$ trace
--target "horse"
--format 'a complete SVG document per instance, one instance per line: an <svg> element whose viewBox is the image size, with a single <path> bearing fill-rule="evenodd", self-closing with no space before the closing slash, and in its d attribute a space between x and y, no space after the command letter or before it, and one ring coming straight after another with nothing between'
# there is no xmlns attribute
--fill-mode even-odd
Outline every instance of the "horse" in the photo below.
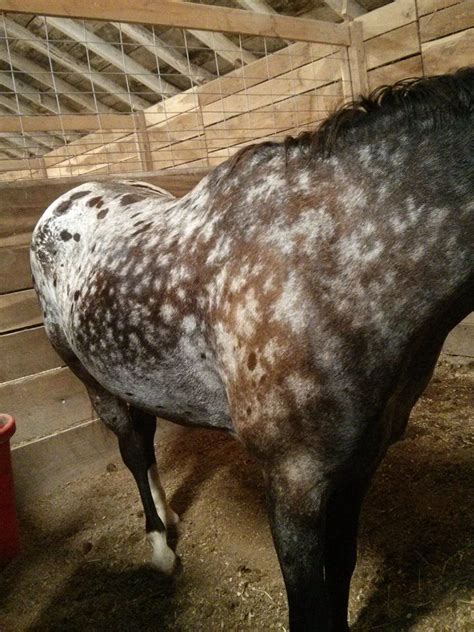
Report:
<svg viewBox="0 0 474 632"><path fill-rule="evenodd" d="M317 129L286 140L251 145L210 172L194 189L180 199L143 183L105 181L81 184L52 203L38 222L32 238L31 266L48 336L55 350L85 385L98 416L116 435L123 460L135 479L142 500L154 567L172 574L177 558L167 542L167 528L178 521L161 486L154 451L156 416L181 424L220 429L240 439L262 468L271 531L286 587L291 630L346 631L350 580L355 566L359 514L370 480L390 444L402 436L412 408L429 381L447 333L474 308L474 66L450 74L406 80L379 89L340 108Z"/></svg>

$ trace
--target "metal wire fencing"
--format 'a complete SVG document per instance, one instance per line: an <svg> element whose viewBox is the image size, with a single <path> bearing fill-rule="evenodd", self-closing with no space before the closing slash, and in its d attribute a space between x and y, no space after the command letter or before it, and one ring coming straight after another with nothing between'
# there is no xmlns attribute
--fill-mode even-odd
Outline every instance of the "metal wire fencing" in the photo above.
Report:
<svg viewBox="0 0 474 632"><path fill-rule="evenodd" d="M344 46L288 41L276 38L255 37L180 29L35 16L0 14L0 179L4 181L94 175L129 174L181 167L209 167L219 164L248 143L267 139L278 140L313 127L345 99L352 96L348 49Z"/></svg>

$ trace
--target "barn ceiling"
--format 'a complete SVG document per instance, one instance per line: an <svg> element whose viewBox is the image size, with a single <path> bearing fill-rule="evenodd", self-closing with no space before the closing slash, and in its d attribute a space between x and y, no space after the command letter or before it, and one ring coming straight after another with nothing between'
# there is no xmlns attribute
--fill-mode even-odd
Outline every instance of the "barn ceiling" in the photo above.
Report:
<svg viewBox="0 0 474 632"><path fill-rule="evenodd" d="M284 40L165 28L152 28L133 25L90 21L86 22L55 18L10 14L0 17L0 115L23 114L66 114L94 112L123 112L138 111L196 85L201 85L242 65L272 53L288 44ZM206 4L336 22L353 17L387 4L387 0L206 0ZM41 155L58 145L76 138L77 134L31 134L27 157ZM0 152L9 157L25 156L25 149L22 137L0 135Z"/></svg>

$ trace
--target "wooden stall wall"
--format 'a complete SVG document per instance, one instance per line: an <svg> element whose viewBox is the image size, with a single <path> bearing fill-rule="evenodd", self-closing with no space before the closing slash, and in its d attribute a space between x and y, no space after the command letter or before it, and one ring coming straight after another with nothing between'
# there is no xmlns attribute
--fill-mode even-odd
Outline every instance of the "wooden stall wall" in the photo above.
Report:
<svg viewBox="0 0 474 632"><path fill-rule="evenodd" d="M170 119L161 104L148 108L140 122L143 136L139 139L136 132L112 131L107 133L108 144L104 146L104 133L88 135L88 152L71 144L68 150L72 158L65 160L64 147L46 155L40 177L46 173L53 178L73 172L80 180L102 175L109 170L108 155L119 151L123 160L112 168L118 172L128 172L135 161L145 168L173 167L173 171L139 177L169 189L178 196L187 192L209 168L219 163L243 144L242 129L250 125L254 139L260 140L269 115L282 133L290 133L300 125L314 126L322 109L331 108L351 97L356 85L374 87L406 77L445 72L473 62L474 38L474 2L451 0L400 0L356 19L363 28L351 26L351 36L357 45L347 48L347 58L341 58L341 46L299 43L293 45L291 57L281 52L237 70L218 80L214 101L208 83L206 91L196 88L167 100L168 108L171 101L175 115ZM14 415L19 423L15 438L15 464L21 487L26 494L42 480L55 477L61 467L77 476L77 466L89 467L109 453L112 444L96 422L84 389L49 346L42 325L41 313L32 288L28 257L28 247L33 226L46 206L76 182L73 178L36 182L20 182L1 185L0 206L0 410ZM445 347L446 353L474 358L474 320L471 316L450 335ZM275 112L270 115L265 111L277 79L280 93L286 80L288 95L275 103ZM289 113L293 102L303 102L307 120L297 120ZM308 75L330 78L308 93ZM216 97L222 106L222 94L226 112L225 131L222 111L215 107ZM176 162L185 169L176 171Z"/></svg>

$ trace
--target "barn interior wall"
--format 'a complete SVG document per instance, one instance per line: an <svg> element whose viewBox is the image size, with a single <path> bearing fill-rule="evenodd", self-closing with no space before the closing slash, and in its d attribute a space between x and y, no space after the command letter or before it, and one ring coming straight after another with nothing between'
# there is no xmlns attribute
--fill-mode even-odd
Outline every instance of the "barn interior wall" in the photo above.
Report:
<svg viewBox="0 0 474 632"><path fill-rule="evenodd" d="M108 144L104 147L102 134L88 135L89 151L80 150L73 160L64 160L64 147L45 156L43 169L35 174L39 182L11 182L13 173L5 173L0 205L0 411L14 414L19 428L14 438L17 464L34 461L35 445L47 438L53 439L60 446L76 445L80 453L98 459L110 449L110 440L98 431L88 399L82 386L51 348L45 336L41 314L31 283L28 255L28 246L33 226L46 206L76 182L70 178L43 180L45 170L51 178L72 174L82 179L109 173L129 173L146 166L174 168L154 175L140 173L140 178L162 185L178 195L184 194L213 166L224 160L249 139L239 136L242 126L236 119L232 134L217 133L222 123L209 95L213 91L202 92L197 88L172 98L176 117L163 121L163 105L149 107L144 114L147 156L143 158L143 142L138 142L137 132L110 131ZM471 63L474 46L474 2L450 0L399 0L356 19L362 24L363 46L359 67L370 89L405 77L442 73ZM320 117L317 111L311 114L312 99L318 98L316 110L329 109L352 96L353 90L347 88L348 65L341 61L340 48L322 44L295 43L292 47L301 64L290 72L281 53L274 53L266 62L254 103L255 123L252 128L253 139L262 141L265 115L257 116L275 79L291 72L291 92L282 102L279 131L290 134L296 126L288 113L296 100L304 100L310 113L304 124L311 127ZM453 331L446 343L445 353L474 359L474 321L472 315ZM226 93L230 108L238 110L242 97L249 92L240 69L219 80L219 99ZM310 95L303 81L300 93L294 91L298 77L312 71L316 64L321 75L332 78ZM106 157L119 151L122 159L111 168ZM65 440L64 433L73 433L77 440L71 443ZM253 62L253 76L257 77L261 61ZM177 149L184 158L176 162ZM234 118L248 116L248 109ZM269 68L274 76L268 80ZM171 144L175 153L171 158Z"/></svg>

